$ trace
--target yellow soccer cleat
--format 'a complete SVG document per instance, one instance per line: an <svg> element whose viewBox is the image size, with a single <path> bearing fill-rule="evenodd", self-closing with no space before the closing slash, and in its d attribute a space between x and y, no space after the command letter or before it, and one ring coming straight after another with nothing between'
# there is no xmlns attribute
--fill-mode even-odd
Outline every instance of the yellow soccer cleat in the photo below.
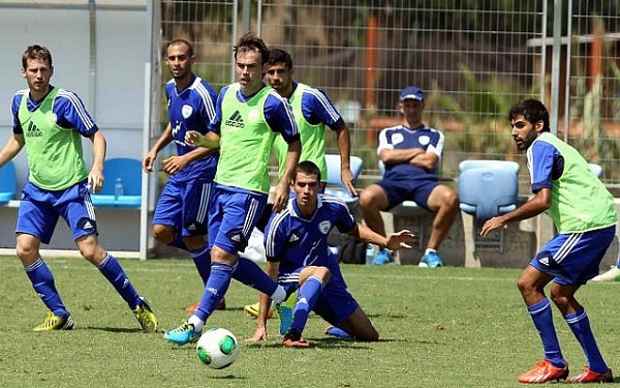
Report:
<svg viewBox="0 0 620 388"><path fill-rule="evenodd" d="M149 305L144 298L140 298L142 303L133 311L135 316L139 323L145 333L152 333L157 332L158 328L158 320Z"/></svg>
<svg viewBox="0 0 620 388"><path fill-rule="evenodd" d="M258 317L259 309L259 304L258 302L254 304L245 305L244 308L244 312L251 316L251 317L256 318ZM273 318L274 314L274 310L275 309L271 308L268 314L268 318Z"/></svg>
<svg viewBox="0 0 620 388"><path fill-rule="evenodd" d="M33 328L33 331L38 332L44 331L65 330L72 330L74 327L74 322L70 315L64 318L56 315L49 311L44 321L40 324Z"/></svg>

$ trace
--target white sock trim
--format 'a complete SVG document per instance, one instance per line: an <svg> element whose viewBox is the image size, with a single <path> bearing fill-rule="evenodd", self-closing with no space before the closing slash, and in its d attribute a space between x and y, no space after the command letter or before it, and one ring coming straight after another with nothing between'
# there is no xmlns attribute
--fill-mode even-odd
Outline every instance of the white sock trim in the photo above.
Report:
<svg viewBox="0 0 620 388"><path fill-rule="evenodd" d="M201 332L204 326L204 324L205 322L195 315L193 315L188 319L188 323L192 324L194 327L194 331L197 332Z"/></svg>
<svg viewBox="0 0 620 388"><path fill-rule="evenodd" d="M286 292L284 288L280 285L278 285L276 289L272 295L270 297L273 302L277 304L282 303L286 298Z"/></svg>

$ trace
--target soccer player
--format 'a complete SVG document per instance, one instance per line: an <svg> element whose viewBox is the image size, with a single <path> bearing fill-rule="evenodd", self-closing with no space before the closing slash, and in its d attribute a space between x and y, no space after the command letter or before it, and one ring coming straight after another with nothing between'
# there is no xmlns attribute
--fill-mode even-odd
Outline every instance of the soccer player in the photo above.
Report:
<svg viewBox="0 0 620 388"><path fill-rule="evenodd" d="M89 192L99 190L103 184L103 167L106 149L106 140L86 110L80 98L73 92L50 85L50 80L53 74L52 56L47 48L34 44L26 49L22 57L22 75L26 80L29 89L17 91L12 100L13 134L0 152L0 166L13 159L25 145L29 168L29 179L24 188L18 213L16 231L16 251L37 294L49 310L47 317L41 324L35 327L34 331L71 330L75 323L57 291L52 273L41 257L39 251L40 243L49 244L59 215L65 220L72 232L73 238L83 257L96 266L130 307L145 332L157 331L158 321L145 299L141 297L127 277L119 262L104 249L98 241L95 215ZM82 157L81 136L88 138L93 144L93 164L89 173Z"/></svg>
<svg viewBox="0 0 620 388"><path fill-rule="evenodd" d="M379 145L377 150L380 160L384 163L386 171L382 180L364 189L360 195L360 204L364 220L371 229L380 234L385 235L385 227L379 212L388 210L411 198L421 207L436 213L432 226L432 230L425 253L421 259L419 266L433 268L443 266L443 261L437 251L441 243L448 233L458 209L457 195L450 187L438 184L437 167L442 153L444 137L441 132L423 124L422 117L425 96L423 91L415 86L408 86L401 91L399 107L404 122L399 126L383 129L379 136ZM381 249L375 258L375 264L381 264L391 261L391 256L387 250Z"/></svg>
<svg viewBox="0 0 620 388"><path fill-rule="evenodd" d="M509 213L489 219L480 230L482 236L509 223L533 217L545 211L551 216L558 232L531 261L520 277L517 284L543 344L545 358L517 379L522 383L543 383L554 380L566 379L569 373L568 364L562 355L553 322L551 306L544 292L544 287L551 282L550 292L551 298L562 314L586 355L588 366L584 372L567 380L574 383L613 382L613 377L598 348L585 310L575 298L576 291L598 273L599 263L614 238L617 219L612 196L598 178L594 176L586 162L579 152L550 133L548 111L540 101L529 99L515 105L509 112L513 138L519 150L526 151L534 196L524 205Z"/></svg>
<svg viewBox="0 0 620 388"><path fill-rule="evenodd" d="M223 297L229 286L233 272L236 279L269 295L278 303L285 297L285 290L276 284L253 262L239 257L238 253L245 248L251 232L265 208L270 185L268 173L268 165L274 139L279 132L289 144L287 155L287 168L276 187L274 195L274 210L279 211L286 205L289 187L301 148L297 129L286 101L262 81L264 65L268 57L268 48L262 40L249 32L241 37L234 49L235 66L238 82L221 89L216 105L216 117L209 125L209 129L219 134L220 155L215 178L216 185L209 209L209 226L208 235L212 265L203 296L194 314L179 327L166 333L164 338L178 344L184 344L198 338L207 319L211 314L218 300ZM215 134L202 135L192 130L185 138L191 143L207 147L218 140Z"/></svg>
<svg viewBox="0 0 620 388"><path fill-rule="evenodd" d="M304 161L298 165L292 187L296 196L290 200L286 209L272 215L268 225L265 237L266 254L268 261L268 273L287 289L288 296L299 288L297 302L292 314L292 321L283 341L284 347L296 347L303 348L311 345L301 337L310 311L314 311L331 324L347 333L355 339L366 341L376 341L379 335L362 309L348 291L337 262L330 260L327 243L327 236L334 225L343 233L349 233L359 239L392 249L409 248L413 242L414 236L406 230L384 237L374 232L365 225L357 225L345 204L320 194L320 170L312 161ZM261 295L259 314L256 331L252 340L258 341L267 339L266 325L269 302L266 295ZM281 320L288 315L280 311Z"/></svg>
<svg viewBox="0 0 620 388"><path fill-rule="evenodd" d="M215 103L217 95L209 83L194 74L191 67L196 58L191 43L183 39L174 39L167 45L167 65L173 77L166 85L165 90L168 103L169 124L143 160L143 166L146 172L151 172L158 153L171 142L175 142L177 154L168 158L163 161L163 171L170 175L169 179L160 195L153 219L153 236L162 243L173 245L188 251L191 255L204 285L210 273L210 256L208 246L203 238L207 230L207 211L218 159L217 148L196 147L185 142L185 135L188 130L194 130L204 134L208 131L207 126L215 115Z"/></svg>
<svg viewBox="0 0 620 388"><path fill-rule="evenodd" d="M293 80L294 69L292 59L289 53L281 49L273 48L269 53L265 77L270 86L274 88L291 106L300 135L302 150L300 157L301 161L309 160L315 163L319 167L321 174L321 189L325 189L327 174L327 167L325 157L325 127L331 128L336 134L341 161L341 179L343 184L353 196L357 195L352 182L353 178L350 168L350 140L349 131L344 121L328 97L323 91ZM287 145L282 136L277 136L274 145L275 154L279 167L279 177L284 174L286 165ZM244 306L244 311L253 316L258 316L258 303ZM269 214L263 214L264 221L259 223L259 228L263 227L269 218Z"/></svg>

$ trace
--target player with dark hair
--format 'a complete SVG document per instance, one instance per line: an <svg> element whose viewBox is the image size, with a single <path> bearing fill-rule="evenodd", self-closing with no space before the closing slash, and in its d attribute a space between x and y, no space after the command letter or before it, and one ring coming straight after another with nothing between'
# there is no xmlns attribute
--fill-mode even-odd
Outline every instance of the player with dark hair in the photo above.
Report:
<svg viewBox="0 0 620 388"><path fill-rule="evenodd" d="M103 169L106 150L106 140L88 112L79 96L73 92L50 85L53 70L51 52L46 48L38 45L28 46L22 57L22 75L26 80L28 88L15 93L12 102L13 134L0 152L0 167L13 158L25 147L28 161L29 177L23 191L17 218L16 235L16 251L36 292L49 310L45 321L33 329L37 331L70 330L75 326L69 310L65 306L55 285L53 274L41 257L39 250L41 242L49 244L59 217L65 220L72 232L72 236L83 257L96 266L130 307L145 332L157 331L158 321L144 298L140 296L127 277L119 262L99 244L95 214L89 190L98 191L103 185ZM88 138L93 143L93 163L89 172L82 156L81 136Z"/></svg>
<svg viewBox="0 0 620 388"><path fill-rule="evenodd" d="M330 323L357 340L376 341L379 335L362 309L348 291L337 262L330 259L327 244L327 236L334 226L344 233L348 233L361 240L392 249L409 248L413 242L414 236L406 230L384 237L374 232L364 225L357 225L346 204L320 194L320 170L312 161L304 161L298 165L292 187L296 197L289 200L288 207L272 215L266 230L265 243L268 265L268 273L286 288L288 296L299 288L297 299L292 315L292 321L284 337L283 346L288 347L307 347L311 345L301 337L310 311L314 311ZM261 295L259 314L254 342L267 339L266 323L269 301L266 295Z"/></svg>
<svg viewBox="0 0 620 388"><path fill-rule="evenodd" d="M270 87L262 82L264 66L269 51L261 39L249 33L241 37L234 49L237 82L221 89L216 105L216 116L208 128L216 134L203 135L194 131L188 133L185 138L189 143L209 147L219 142L220 155L215 180L216 185L209 208L209 226L208 235L212 266L202 299L193 315L179 327L166 333L164 338L178 344L184 344L198 338L207 319L212 313L219 299L223 297L229 286L232 277L269 295L278 303L285 297L285 290L275 283L252 261L239 257L239 253L246 247L251 232L265 208L270 185L268 173L269 158L276 135L280 134L288 142L287 167L276 188L274 196L274 209L279 212L286 204L289 188L301 148L297 128L287 103Z"/></svg>
<svg viewBox="0 0 620 388"><path fill-rule="evenodd" d="M482 236L509 223L533 217L545 211L551 216L559 233L535 255L521 275L517 284L534 324L540 335L544 350L544 359L517 379L522 383L543 383L554 380L566 379L569 373L568 365L562 355L553 322L551 306L544 292L545 286L552 281L550 292L551 298L560 311L582 348L588 361L588 368L582 373L567 380L574 383L613 382L613 377L599 350L585 310L575 298L575 294L580 287L597 274L601 259L614 239L617 219L613 198L599 179L593 174L584 158L575 149L552 134L549 127L549 115L546 108L540 101L529 99L515 105L509 112L513 138L519 151L526 151L534 196L528 202L511 212L488 220L481 229Z"/></svg>

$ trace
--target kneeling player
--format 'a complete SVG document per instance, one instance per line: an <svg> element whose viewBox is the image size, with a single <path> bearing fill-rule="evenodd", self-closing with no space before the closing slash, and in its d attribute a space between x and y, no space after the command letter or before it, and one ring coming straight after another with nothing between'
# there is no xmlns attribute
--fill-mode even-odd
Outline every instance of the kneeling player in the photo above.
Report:
<svg viewBox="0 0 620 388"><path fill-rule="evenodd" d="M308 160L297 165L293 186L295 198L291 199L285 209L272 215L266 230L265 243L269 274L285 287L289 295L299 288L297 302L289 320L290 326L285 335L283 345L287 347L307 347L311 345L301 337L310 311L314 311L330 323L358 340L375 341L380 336L364 312L348 291L337 262L328 254L327 237L333 226L358 238L390 249L409 248L414 239L413 233L406 231L384 237L361 225L357 225L345 204L325 196L319 194L320 172L317 166ZM267 339L266 329L267 313L270 303L266 295L261 295L260 302L261 306L255 334L252 340L257 341ZM280 309L284 326L288 326L286 320L287 315Z"/></svg>

